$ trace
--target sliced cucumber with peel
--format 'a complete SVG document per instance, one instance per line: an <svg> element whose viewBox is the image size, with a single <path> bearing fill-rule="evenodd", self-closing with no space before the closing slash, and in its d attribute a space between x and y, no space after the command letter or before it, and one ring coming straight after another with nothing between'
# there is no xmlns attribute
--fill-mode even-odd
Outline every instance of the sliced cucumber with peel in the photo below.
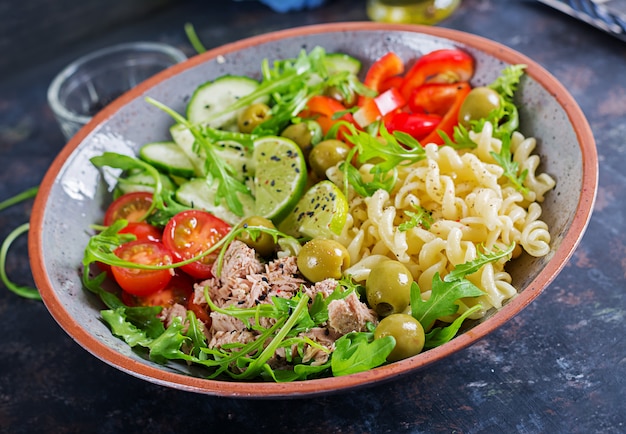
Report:
<svg viewBox="0 0 626 434"><path fill-rule="evenodd" d="M193 164L184 151L174 142L171 141L167 142L153 142L142 146L139 152L139 157L159 170L168 174L176 176L189 178L195 176L195 169Z"/></svg>
<svg viewBox="0 0 626 434"><path fill-rule="evenodd" d="M187 106L187 119L193 124L198 124L207 125L215 129L237 130L237 119L241 111L245 110L245 107L220 115L218 115L226 110L241 98L250 94L259 86L259 82L249 77L232 75L226 75L215 80L204 84L198 87L194 92ZM269 98L265 96L253 102L266 102Z"/></svg>
<svg viewBox="0 0 626 434"><path fill-rule="evenodd" d="M181 124L176 124L170 128L170 132L175 142L190 161L194 168L195 176L200 177L206 176L205 164L206 154L201 150L195 151L194 146L195 138L189 129L185 126ZM250 161L250 153L245 149L243 145L233 141L223 141L217 143L219 156L229 164L239 176L237 178L241 181L245 181L252 176Z"/></svg>
<svg viewBox="0 0 626 434"><path fill-rule="evenodd" d="M353 57L343 53L327 53L325 59L325 64L328 72L331 76L333 73L347 71L352 74L356 75L360 72L362 64L359 60Z"/></svg>
<svg viewBox="0 0 626 434"><path fill-rule="evenodd" d="M134 192L154 192L154 178L146 172L141 171L131 173L123 177L119 178L118 182L116 185L116 195ZM163 190L170 190L175 191L176 187L172 180L166 175L162 173L159 173L162 187Z"/></svg>
<svg viewBox="0 0 626 434"><path fill-rule="evenodd" d="M254 215L255 202L253 196L242 194L238 195L244 209L244 215L240 217L233 213L228 207L223 200L216 204L217 185L211 185L211 181L204 178L195 178L181 185L176 192L176 200L182 204L191 207L205 210L213 214L223 220L232 225L236 225L244 218L248 216ZM220 182L215 179L215 183Z"/></svg>

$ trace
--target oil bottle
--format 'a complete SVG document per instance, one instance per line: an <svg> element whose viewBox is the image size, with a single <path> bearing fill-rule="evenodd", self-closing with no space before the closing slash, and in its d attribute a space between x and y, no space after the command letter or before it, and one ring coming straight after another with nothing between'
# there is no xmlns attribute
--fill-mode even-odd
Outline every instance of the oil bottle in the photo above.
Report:
<svg viewBox="0 0 626 434"><path fill-rule="evenodd" d="M367 14L371 20L375 21L391 23L418 24L433 25L448 17L459 7L461 0L367 0L366 7Z"/></svg>

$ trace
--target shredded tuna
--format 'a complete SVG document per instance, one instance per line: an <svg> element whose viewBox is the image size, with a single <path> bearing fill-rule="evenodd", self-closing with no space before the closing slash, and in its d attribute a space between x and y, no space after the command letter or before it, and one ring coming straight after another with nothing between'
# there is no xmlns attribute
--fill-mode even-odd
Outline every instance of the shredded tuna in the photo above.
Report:
<svg viewBox="0 0 626 434"><path fill-rule="evenodd" d="M358 299L357 295L353 292L343 299L331 301L328 306L328 312L329 318L328 320L329 328L343 335L353 331L365 331L365 326L367 322L376 322L376 314Z"/></svg>
<svg viewBox="0 0 626 434"><path fill-rule="evenodd" d="M219 307L235 306L243 308L270 303L273 297L291 298L301 291L314 301L319 293L324 299L332 295L339 283L334 279L329 279L313 284L304 279L298 270L296 257L283 257L263 264L254 251L243 242L233 241L225 253L221 271L214 266L214 277L197 284L194 293L194 303L207 307L204 291L206 286L212 302ZM320 365L327 362L338 338L347 333L354 331L363 331L367 322L378 322L375 313L360 301L356 293L351 293L346 298L331 301L328 306L328 321L320 327L313 328L299 335L311 340L314 344L306 344L299 348L295 345L287 349L280 347L267 363L274 369L286 368L290 359L298 357L305 363ZM223 313L211 312L211 325L207 333L210 348L216 348L232 343L249 343L259 335L255 328L247 329L243 321ZM259 327L269 327L275 323L275 319L261 317ZM254 325L254 319L249 322Z"/></svg>
<svg viewBox="0 0 626 434"><path fill-rule="evenodd" d="M160 315L160 319L164 322L165 327L169 327L173 322L176 317L179 317L184 322L186 319L187 308L177 303L174 303L171 307L167 307L162 310Z"/></svg>

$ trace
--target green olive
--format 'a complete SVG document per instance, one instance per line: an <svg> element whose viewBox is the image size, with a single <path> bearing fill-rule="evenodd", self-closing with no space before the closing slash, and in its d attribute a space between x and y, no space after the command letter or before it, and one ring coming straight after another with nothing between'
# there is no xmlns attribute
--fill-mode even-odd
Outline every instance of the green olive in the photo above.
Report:
<svg viewBox="0 0 626 434"><path fill-rule="evenodd" d="M317 122L309 120L310 121L304 121L290 125L282 131L281 136L291 139L298 145L303 152L305 159L307 159L313 146L319 142L323 135L321 127Z"/></svg>
<svg viewBox="0 0 626 434"><path fill-rule="evenodd" d="M368 304L381 316L386 316L404 311L410 303L410 289L413 282L413 278L409 270L402 263L392 260L388 260L375 265L371 270L366 282L366 293Z"/></svg>
<svg viewBox="0 0 626 434"><path fill-rule="evenodd" d="M274 237L266 232L259 233L257 237L253 239L249 232L243 232L236 238L245 243L256 251L261 256L266 257L270 255L274 252L276 244L274 240ZM256 226L265 228L276 229L273 223L269 220L260 216L251 216L244 219L239 226L246 227Z"/></svg>
<svg viewBox="0 0 626 434"><path fill-rule="evenodd" d="M336 86L330 86L325 89L324 94L341 102L344 106L348 108L353 106L356 102L357 96L356 92L352 88L344 89L340 88Z"/></svg>
<svg viewBox="0 0 626 434"><path fill-rule="evenodd" d="M309 164L312 170L320 177L325 177L327 169L334 166L340 162L345 161L350 149L344 142L336 139L329 139L327 140L323 140L313 147L309 156Z"/></svg>
<svg viewBox="0 0 626 434"><path fill-rule="evenodd" d="M262 123L271 117L270 108L267 104L261 103L254 103L249 106L239 115L238 122L239 130L244 133L251 133L255 127Z"/></svg>
<svg viewBox="0 0 626 434"><path fill-rule="evenodd" d="M465 126L469 126L470 121L473 121L485 118L494 110L500 107L500 95L492 89L487 87L476 87L471 90L465 98L461 106L458 119L461 124Z"/></svg>
<svg viewBox="0 0 626 434"><path fill-rule="evenodd" d="M374 331L374 336L376 340L388 336L394 336L396 344L391 353L387 356L387 360L392 362L411 357L418 354L422 351L425 341L425 333L423 328L419 321L410 315L402 313L393 314L382 319Z"/></svg>
<svg viewBox="0 0 626 434"><path fill-rule="evenodd" d="M336 241L327 239L316 238L307 242L301 249L297 257L297 264L300 271L305 278L312 282L318 282L329 278L340 279L343 273L350 265L350 259L348 251L343 245Z"/></svg>

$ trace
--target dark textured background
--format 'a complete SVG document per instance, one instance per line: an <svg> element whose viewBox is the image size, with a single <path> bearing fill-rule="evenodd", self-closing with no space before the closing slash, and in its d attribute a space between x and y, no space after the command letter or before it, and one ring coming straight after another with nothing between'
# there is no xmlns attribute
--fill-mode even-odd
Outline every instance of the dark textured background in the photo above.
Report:
<svg viewBox="0 0 626 434"><path fill-rule="evenodd" d="M244 432L371 433L626 433L626 324L626 225L624 221L626 174L626 44L537 2L528 0L464 0L461 10L440 25L488 37L528 55L553 73L571 92L587 116L596 137L600 160L600 184L595 212L583 241L565 269L537 300L505 326L469 348L437 364L387 384L321 398L261 401L210 397L173 390L142 381L106 365L83 350L60 329L40 302L25 300L0 287L0 433ZM0 1L0 201L39 183L52 159L65 143L45 100L46 88L57 71L80 54L118 42L137 40L165 41L193 54L182 29L185 22L192 22L208 48L267 31L323 22L365 20L364 0L335 0L316 10L280 15L255 2L166 1L132 0L74 2L67 0L10 1ZM8 259L9 276L22 284L30 281L25 237L19 239ZM0 212L0 239L29 218L29 202Z"/></svg>

